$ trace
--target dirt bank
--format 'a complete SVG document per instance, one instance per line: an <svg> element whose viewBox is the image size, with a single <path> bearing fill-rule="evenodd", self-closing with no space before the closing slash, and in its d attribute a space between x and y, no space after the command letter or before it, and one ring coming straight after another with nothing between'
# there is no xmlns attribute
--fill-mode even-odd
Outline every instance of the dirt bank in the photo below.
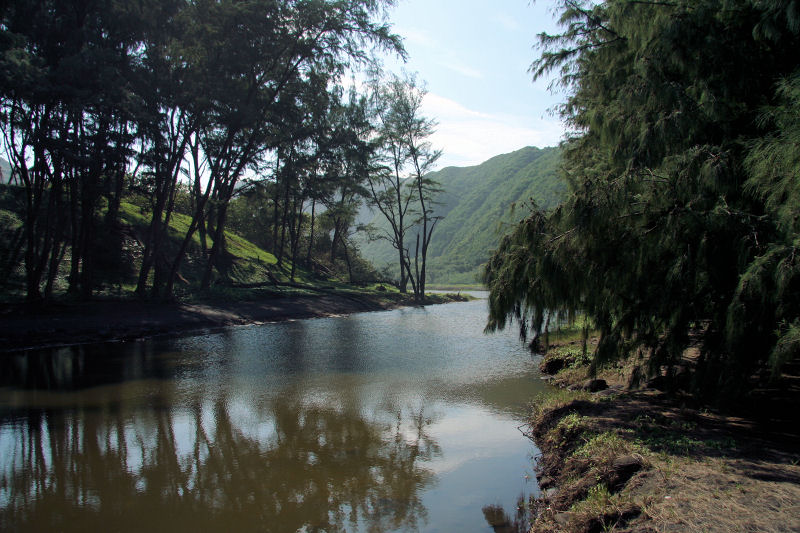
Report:
<svg viewBox="0 0 800 533"><path fill-rule="evenodd" d="M591 382L580 366L567 362L552 381L575 391L563 390L535 404L530 433L543 454L537 459L537 475L543 495L533 503L535 519L531 532L597 532L601 531L636 532L788 532L800 531L800 428L794 419L777 425L749 418L726 416L709 410L690 407L687 399L650 389L626 391L624 373L618 369L605 372L604 383Z"/></svg>
<svg viewBox="0 0 800 533"><path fill-rule="evenodd" d="M207 303L157 303L131 300L90 302L52 305L45 308L28 306L23 304L8 304L0 306L0 353L47 346L85 343L114 340L128 340L157 335L180 334L232 326L391 309L409 303L370 295L316 294L306 295L277 296L248 301L230 301Z"/></svg>

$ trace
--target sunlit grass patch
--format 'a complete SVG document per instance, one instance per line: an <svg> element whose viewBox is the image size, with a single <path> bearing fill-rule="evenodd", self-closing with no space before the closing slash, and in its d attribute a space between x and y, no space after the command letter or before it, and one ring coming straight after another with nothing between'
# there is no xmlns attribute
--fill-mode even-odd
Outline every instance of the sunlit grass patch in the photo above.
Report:
<svg viewBox="0 0 800 533"><path fill-rule="evenodd" d="M615 431L606 431L591 436L579 447L572 453L576 457L594 459L601 462L604 458L612 458L617 456L635 453L646 453L647 451L643 446L638 443L625 438Z"/></svg>
<svg viewBox="0 0 800 533"><path fill-rule="evenodd" d="M573 391L557 388L538 395L529 403L532 418L537 418L544 413L560 408L576 400L594 401L595 399L590 392L582 391Z"/></svg>

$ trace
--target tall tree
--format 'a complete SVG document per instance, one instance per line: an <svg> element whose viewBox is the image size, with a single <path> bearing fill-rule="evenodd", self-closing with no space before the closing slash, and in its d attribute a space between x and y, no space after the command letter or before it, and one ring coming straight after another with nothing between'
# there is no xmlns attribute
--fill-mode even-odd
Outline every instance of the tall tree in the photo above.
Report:
<svg viewBox="0 0 800 533"><path fill-rule="evenodd" d="M187 11L191 19L189 40L181 53L182 60L189 65L189 79L198 79L207 90L202 99L192 104L192 114L205 116L203 126L198 129L191 148L195 178L195 211L189 229L171 265L164 293L170 295L181 263L196 230L207 231L212 239L202 283L207 288L211 283L214 269L224 268L225 244L224 231L229 203L245 173L256 168L265 154L297 138L298 132L285 128L284 119L296 113L302 86L310 79L308 74L321 67L324 72L335 73L349 61L365 59L364 45L371 44L402 52L398 39L389 33L387 25L371 20L388 2L349 1L336 3L280 2L263 0L250 3L196 1Z"/></svg>
<svg viewBox="0 0 800 533"><path fill-rule="evenodd" d="M375 85L376 114L380 123L378 128L382 150L382 168L374 173L370 181L371 202L389 223L392 232L379 236L388 240L397 251L400 269L399 291L405 292L410 281L417 301L424 299L424 292L427 249L438 218L433 215L433 196L440 190L437 183L426 176L441 155L440 151L433 150L427 138L434 132L435 122L422 115L422 103L426 93L413 76L400 77L393 75L386 81L376 80ZM412 258L407 241L407 233L419 223L423 224L416 235L415 252L413 258L416 267L412 269Z"/></svg>
<svg viewBox="0 0 800 533"><path fill-rule="evenodd" d="M419 212L418 226L414 259L415 271L417 281L415 296L418 301L424 300L425 294L427 263L427 253L436 224L442 217L434 214L435 196L442 191L437 181L428 176L442 154L442 150L434 150L428 138L434 133L436 122L422 115L422 106L426 91L417 85L412 77L407 86L406 91L398 105L411 171L412 186L414 190Z"/></svg>
<svg viewBox="0 0 800 533"><path fill-rule="evenodd" d="M197 0L194 5L197 35L187 53L209 91L203 105L210 122L199 133L203 157L207 160L208 187L213 190L214 209L211 224L212 243L203 279L203 286L210 286L213 271L224 251L224 230L228 205L244 172L255 165L267 150L275 149L295 137L295 132L288 132L282 126L283 119L299 104L303 84L313 79L312 72L339 73L349 62L367 59L365 46L376 46L402 53L399 39L390 33L388 25L373 20L390 1L354 0L333 3L323 2L260 0L248 3ZM170 288L182 257L179 253L174 262L169 283ZM190 234L195 230L202 214L199 210L190 227Z"/></svg>
<svg viewBox="0 0 800 533"><path fill-rule="evenodd" d="M49 269L45 294L49 293L63 253L64 239L71 239L71 289L90 297L95 285L95 266L100 252L109 252L98 235L99 211L102 196L108 200L106 224L113 224L120 198L121 186L132 142L129 80L133 69L129 50L136 48L140 27L136 19L131 19L126 5L92 2L39 0L32 2L13 2L2 5L1 46L3 68L2 89L4 144L17 173L22 179L26 197L25 221L27 294L30 300L41 298L40 286L45 269Z"/></svg>
<svg viewBox="0 0 800 533"><path fill-rule="evenodd" d="M166 247L170 222L182 169L186 159L189 141L204 117L192 113L191 99L193 95L203 94L204 90L196 78L190 86L184 75L185 65L179 60L182 35L187 22L187 14L180 9L188 6L184 3L177 0L146 5L147 24L138 53L139 66L135 89L141 106L136 117L139 149L137 169L142 170L136 177L150 201L150 221L145 238L136 291L141 296L145 295L151 271L155 270L152 285L153 296L159 295L167 276L168 260Z"/></svg>
<svg viewBox="0 0 800 533"><path fill-rule="evenodd" d="M509 317L534 318L533 330L540 328L544 309L578 309L590 315L602 334L595 356L596 365L640 347L651 354L646 371L656 373L678 362L693 333L702 335L702 348L695 379L696 391L731 394L741 389L777 341L775 330L791 332L797 309L793 302L782 316L763 312L769 307L756 302L753 279L760 279L772 295L774 283L761 267L770 262L774 267L782 262L770 254L779 222L769 204L770 190L786 181L763 176L757 183L766 188L758 193L745 160L763 161L764 153L781 144L756 142L765 134L759 117L775 100L774 80L790 75L797 67L798 30L792 2L738 0L653 2L565 0L559 4L564 33L541 36L542 55L531 67L536 77L556 69L570 94L561 111L572 130L565 144L562 172L572 192L564 204L552 213L536 212L505 240L486 269L486 280L491 289L489 327L501 327Z"/></svg>

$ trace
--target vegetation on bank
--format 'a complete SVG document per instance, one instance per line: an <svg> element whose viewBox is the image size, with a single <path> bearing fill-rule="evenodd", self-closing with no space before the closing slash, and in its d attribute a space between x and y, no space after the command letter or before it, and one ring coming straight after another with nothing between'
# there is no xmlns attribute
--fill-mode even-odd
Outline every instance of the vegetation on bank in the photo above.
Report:
<svg viewBox="0 0 800 533"><path fill-rule="evenodd" d="M363 297L384 306L420 303L412 294L404 294L358 255L353 255L350 269L358 282L348 276L348 267L340 257L333 263L327 253L313 256L313 270L302 266L296 267L293 280L289 265L279 265L276 257L234 232L226 230L226 279L205 289L201 286L203 257L202 250L210 245L210 239L203 245L199 236L195 235L186 261L179 274L180 283L175 287L175 296L183 302L229 302L325 294L343 297ZM137 266L141 260L142 244L148 225L148 209L141 205L141 198L121 202L119 224L113 233L116 245L106 248L106 254L100 256L95 297L118 299L135 297ZM19 237L22 232L17 199L23 194L19 187L0 186L0 215L5 223L1 237L3 246L2 269L2 303L21 302L25 296L24 270L20 261ZM191 218L187 214L176 212L171 216L166 249L178 248ZM58 275L54 278L53 293L61 302L72 300L68 292L68 278L71 257L66 253ZM422 303L440 303L467 300L468 296L428 293ZM318 237L318 244L321 248L325 237ZM234 200L232 207L236 208L239 200Z"/></svg>
<svg viewBox="0 0 800 533"><path fill-rule="evenodd" d="M731 418L699 406L685 391L664 392L673 382L657 380L635 386L635 366L623 363L608 364L592 374L578 342L574 339L554 344L541 360L540 367L559 388L534 400L529 430L541 452L536 467L541 495L529 502L533 532L665 531L674 530L743 532L747 531L786 532L800 528L800 515L795 504L800 496L800 456L797 451L796 394L793 405L781 405L783 398L766 398L749 413L757 418Z"/></svg>
<svg viewBox="0 0 800 533"><path fill-rule="evenodd" d="M531 67L535 77L557 71L569 97L559 111L572 130L562 147L561 173L570 190L563 204L552 210L536 209L504 239L486 267L484 280L491 291L489 329L502 328L515 319L532 337L540 334L551 311L586 314L600 333L592 368L621 357L635 363L644 379L658 377L664 367L676 369L688 347L697 346L697 356L686 379L692 393L725 406L776 377L800 355L800 202L797 116L800 103L800 20L796 2L787 0L682 0L659 2L566 0L557 3L563 32L540 36L541 54Z"/></svg>
<svg viewBox="0 0 800 533"><path fill-rule="evenodd" d="M397 226L401 233L420 227L424 235L415 249L401 239L397 243L401 266L400 292L411 279L417 302L424 301L427 247L437 220L428 206L437 182L425 176L439 156L426 141L436 123L418 113L423 91L413 77L385 76L374 52L383 51L405 57L403 46L384 16L392 0L210 2L206 0L114 3L46 0L7 2L0 9L0 130L15 189L3 192L13 205L4 207L3 268L10 273L21 267L27 301L48 301L66 291L72 297L91 298L111 282L121 291L132 282L138 297L170 300L189 288L207 291L220 284L334 279L359 284L378 280L374 270L361 259L354 238L356 212L365 201L387 209L384 199L397 196L406 219ZM344 81L359 71L370 79L364 85ZM388 190L389 175L399 184L397 191Z"/></svg>

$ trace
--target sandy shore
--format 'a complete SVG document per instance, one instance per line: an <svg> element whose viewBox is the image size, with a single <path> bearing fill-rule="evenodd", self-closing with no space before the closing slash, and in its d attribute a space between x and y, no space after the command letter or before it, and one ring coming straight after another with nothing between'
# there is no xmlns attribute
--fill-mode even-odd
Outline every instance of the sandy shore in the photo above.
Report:
<svg viewBox="0 0 800 533"><path fill-rule="evenodd" d="M323 294L311 296L291 296L270 298L256 301L216 302L212 304L157 303L138 301L97 301L69 304L56 304L43 309L20 304L0 305L0 353L51 346L118 340L129 340L158 335L182 334L231 326L383 310L398 307L396 303L368 296Z"/></svg>

